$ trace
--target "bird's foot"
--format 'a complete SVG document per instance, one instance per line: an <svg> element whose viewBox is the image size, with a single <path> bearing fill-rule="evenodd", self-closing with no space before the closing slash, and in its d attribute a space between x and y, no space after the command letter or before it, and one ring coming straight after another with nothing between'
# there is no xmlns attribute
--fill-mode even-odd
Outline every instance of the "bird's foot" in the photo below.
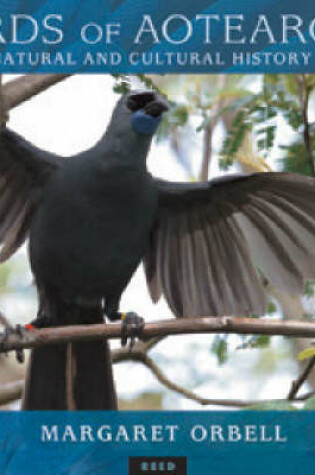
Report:
<svg viewBox="0 0 315 475"><path fill-rule="evenodd" d="M38 329L43 328L54 326L54 322L51 318L44 315L40 314L35 320L28 324L24 325L19 325L19 324L14 327L5 327L5 329L1 339L1 343L5 346L9 339L10 335L13 335L23 340L23 337L26 331L30 331ZM17 349L16 352L16 358L19 363L24 363L25 359L24 349Z"/></svg>
<svg viewBox="0 0 315 475"><path fill-rule="evenodd" d="M14 335L18 337L22 340L23 338L24 331L26 330L26 326L24 327L18 324L14 327L6 327L2 336L2 342L4 345L8 342L10 335ZM16 352L16 358L18 362L22 364L25 360L25 354L23 349L17 349Z"/></svg>
<svg viewBox="0 0 315 475"><path fill-rule="evenodd" d="M128 331L130 328L130 342L129 346L131 350L135 343L136 337L140 336L144 325L144 319L135 313L133 312L129 312L121 314L122 326L122 330L121 343L124 348L127 344L128 340Z"/></svg>

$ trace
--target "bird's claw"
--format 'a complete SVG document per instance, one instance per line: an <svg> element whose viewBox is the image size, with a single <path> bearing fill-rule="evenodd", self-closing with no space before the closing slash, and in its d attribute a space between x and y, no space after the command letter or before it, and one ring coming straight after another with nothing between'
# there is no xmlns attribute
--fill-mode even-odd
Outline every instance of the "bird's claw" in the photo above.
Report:
<svg viewBox="0 0 315 475"><path fill-rule="evenodd" d="M2 343L4 343L5 344L8 340L10 335L13 334L17 336L22 339L23 337L23 332L27 329L18 324L14 327L6 327L3 334L2 339ZM25 359L25 354L23 349L17 349L16 352L16 358L19 363L24 363Z"/></svg>
<svg viewBox="0 0 315 475"><path fill-rule="evenodd" d="M144 319L132 311L127 313L122 315L121 320L122 318L122 331L121 344L124 348L127 344L128 340L128 331L130 328L130 349L132 349L135 343L136 337L138 337L142 330L144 326Z"/></svg>

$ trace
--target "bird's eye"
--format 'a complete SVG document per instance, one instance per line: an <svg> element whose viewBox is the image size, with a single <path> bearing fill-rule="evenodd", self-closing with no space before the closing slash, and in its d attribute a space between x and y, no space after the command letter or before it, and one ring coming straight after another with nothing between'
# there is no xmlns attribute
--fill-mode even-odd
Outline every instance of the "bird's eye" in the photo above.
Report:
<svg viewBox="0 0 315 475"><path fill-rule="evenodd" d="M148 104L154 101L155 97L153 93L147 93L135 94L130 96L127 101L127 107L133 112L142 109Z"/></svg>

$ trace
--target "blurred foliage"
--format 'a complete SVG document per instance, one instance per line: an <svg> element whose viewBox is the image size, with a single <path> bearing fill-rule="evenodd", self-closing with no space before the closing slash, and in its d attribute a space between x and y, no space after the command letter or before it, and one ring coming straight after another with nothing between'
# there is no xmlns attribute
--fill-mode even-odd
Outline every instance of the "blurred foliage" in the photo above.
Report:
<svg viewBox="0 0 315 475"><path fill-rule="evenodd" d="M163 397L162 393L152 392L145 392L138 397L134 399L127 399L119 398L119 410L126 410L130 411L143 410L162 410Z"/></svg>
<svg viewBox="0 0 315 475"><path fill-rule="evenodd" d="M271 338L270 336L266 335L256 335L248 337L244 337L244 342L237 348L240 349L265 348L269 346Z"/></svg>
<svg viewBox="0 0 315 475"><path fill-rule="evenodd" d="M306 359L313 358L315 355L315 346L308 348L299 353L298 357L299 361L302 361Z"/></svg>
<svg viewBox="0 0 315 475"><path fill-rule="evenodd" d="M3 295L7 291L9 279L12 271L12 266L10 263L6 262L0 266L0 295Z"/></svg>
<svg viewBox="0 0 315 475"><path fill-rule="evenodd" d="M204 76L192 75L154 76L138 75L137 78L142 86L172 96L176 95L176 101L172 100L170 112L165 115L157 136L158 141L169 140L174 152L178 155L179 161L192 178L192 166L187 166L187 160L182 158L179 143L187 134L191 134L191 123L194 118L194 132L204 132L208 127L213 128L220 122L225 123L226 135L220 155L220 167L226 171L235 161L237 153L241 150L244 155L244 143L248 134L252 135L258 154L261 153L266 157L274 147L277 134L278 120L281 116L292 130L294 139L292 143L279 145L283 156L277 160L282 170L309 175L311 172L307 157L307 153L303 137L304 126L303 105L303 98L314 99L315 75L265 75L261 77L262 84L259 93L253 93L250 86L258 80L257 76L229 75ZM115 74L116 82L113 91L123 94L131 90L133 80L128 76ZM311 141L312 149L315 153L315 123L310 123ZM263 172L264 164L260 164Z"/></svg>
<svg viewBox="0 0 315 475"><path fill-rule="evenodd" d="M260 403L250 406L249 406L244 410L271 411L291 411L304 410L308 410L315 411L315 397L311 397L304 402L298 402L299 406L297 406L290 401L282 401L284 400L266 402Z"/></svg>
<svg viewBox="0 0 315 475"><path fill-rule="evenodd" d="M260 403L250 406L249 406L244 410L265 411L292 411L296 410L296 407L289 401L270 401L266 402Z"/></svg>
<svg viewBox="0 0 315 475"><path fill-rule="evenodd" d="M314 411L315 409L315 397L311 397L313 398L308 399L306 403L304 404L303 409L306 410L310 410Z"/></svg>
<svg viewBox="0 0 315 475"><path fill-rule="evenodd" d="M159 92L168 96L171 108L168 113L164 116L156 137L157 141L168 141L177 160L187 173L189 179L195 180L199 177L195 175L191 155L189 151L188 141L192 142L192 138L199 133L205 134L207 130L213 130L221 122L229 123L231 114L247 100L249 95L248 84L248 76L236 75L215 75L211 76L187 75L147 76L138 74L137 79L141 87L145 87ZM125 94L132 89L133 81L129 76L121 75L115 75L116 82L113 90L120 94ZM204 159L211 161L211 154ZM252 76L251 81L256 77Z"/></svg>
<svg viewBox="0 0 315 475"><path fill-rule="evenodd" d="M228 344L227 339L228 341L228 336L226 335L222 336L220 335L216 335L213 342L211 347L211 351L217 356L218 362L221 365L225 363L227 361L228 357Z"/></svg>
<svg viewBox="0 0 315 475"><path fill-rule="evenodd" d="M131 91L132 87L132 80L131 76L126 75L122 74L113 74L113 76L116 81L113 88L113 91L118 94L126 94ZM140 74L136 76L142 84L142 85L148 89L157 90L155 91L160 92L153 80L149 77L143 74Z"/></svg>
<svg viewBox="0 0 315 475"><path fill-rule="evenodd" d="M280 168L287 171L307 174L311 173L303 138L304 125L303 121L302 96L312 97L315 87L314 75L266 75L260 78L262 84L258 93L253 93L251 86L259 80L257 76L230 75L204 76L153 76L137 75L140 85L172 97L176 96L176 101L172 99L170 111L164 117L157 136L158 141L169 140L172 150L191 179L195 179L192 165L187 157L186 137L192 137L192 133L202 133L208 128L214 129L219 123L223 123L226 129L226 135L220 155L220 167L226 171L235 161L239 152L250 155L249 160L253 158L253 152L244 150L244 143L248 134L252 136L258 153L266 157L274 147L277 134L278 119L282 117L295 135L292 143L279 145L283 155L278 160ZM132 82L130 77L123 75L116 75L115 92L122 94L131 90ZM315 152L315 142L314 138L315 124L309 124L312 137L312 148ZM264 161L257 156L258 163L261 159L260 171L266 171ZM184 147L180 146L184 141Z"/></svg>
<svg viewBox="0 0 315 475"><path fill-rule="evenodd" d="M278 118L282 117L295 135L295 140L290 144L282 145L283 156L279 161L281 168L286 171L311 174L303 134L305 125L304 106L308 105L309 99L314 94L315 84L314 75L264 75L261 90L257 95L245 97L239 104L234 104L235 116L224 143L221 156L221 165L223 169L229 168L233 163L236 154L242 145L247 133L252 133L258 150L267 156L274 146L276 137ZM314 132L314 124L309 124L312 135L311 140L313 150L315 149Z"/></svg>
<svg viewBox="0 0 315 475"><path fill-rule="evenodd" d="M306 281L304 287L304 294L303 294L306 298L310 299L314 297L315 293L315 282L310 281Z"/></svg>
<svg viewBox="0 0 315 475"><path fill-rule="evenodd" d="M170 112L166 115L158 135L158 140L169 140L172 149L179 163L183 166L191 180L207 179L209 166L212 159L212 143L213 133L218 124L230 122L230 114L235 104L247 97L248 93L243 75L231 75L201 76L195 75L193 76L177 76L158 78L159 88L172 97L176 95L176 103L173 102ZM201 169L196 173L192 159L193 153L189 156L189 147L187 151L187 142L202 133L203 147L201 154Z"/></svg>
<svg viewBox="0 0 315 475"><path fill-rule="evenodd" d="M278 162L280 169L289 172L298 173L306 175L310 175L311 173L309 165L307 161L307 153L305 149L305 145L302 136L298 135L295 141L288 145L281 145L280 148L283 152L283 157L279 158ZM315 156L315 134L313 133L312 147L314 156Z"/></svg>

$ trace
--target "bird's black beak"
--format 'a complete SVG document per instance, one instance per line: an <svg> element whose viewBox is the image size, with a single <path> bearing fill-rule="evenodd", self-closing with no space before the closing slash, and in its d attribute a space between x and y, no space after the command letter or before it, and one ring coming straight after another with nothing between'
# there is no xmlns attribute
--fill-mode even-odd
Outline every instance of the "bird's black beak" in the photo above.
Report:
<svg viewBox="0 0 315 475"><path fill-rule="evenodd" d="M154 117L157 117L168 110L169 108L167 100L162 96L158 95L153 101L148 103L143 109L145 113Z"/></svg>
<svg viewBox="0 0 315 475"><path fill-rule="evenodd" d="M153 92L145 92L141 93L136 93L129 96L127 103L127 107L133 112L141 110L148 115L155 117L159 117L162 113L168 111L169 107L167 100L161 95Z"/></svg>

